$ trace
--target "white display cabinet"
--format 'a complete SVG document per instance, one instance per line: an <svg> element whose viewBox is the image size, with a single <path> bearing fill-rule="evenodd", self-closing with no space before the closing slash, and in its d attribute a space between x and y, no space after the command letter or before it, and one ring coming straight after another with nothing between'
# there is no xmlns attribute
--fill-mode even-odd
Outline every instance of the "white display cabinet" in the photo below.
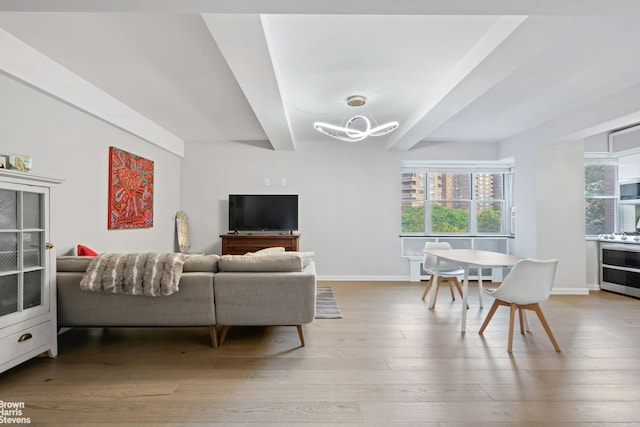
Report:
<svg viewBox="0 0 640 427"><path fill-rule="evenodd" d="M31 358L46 352L51 357L57 356L57 333L55 267L55 253L53 249L51 215L53 199L53 186L62 182L61 180L8 170L0 169L0 372L5 371Z"/></svg>

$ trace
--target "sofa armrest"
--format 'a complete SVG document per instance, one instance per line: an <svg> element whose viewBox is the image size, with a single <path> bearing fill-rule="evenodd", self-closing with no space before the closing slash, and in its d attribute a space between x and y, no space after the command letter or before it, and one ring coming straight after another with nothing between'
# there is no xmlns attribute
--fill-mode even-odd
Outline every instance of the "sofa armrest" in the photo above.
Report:
<svg viewBox="0 0 640 427"><path fill-rule="evenodd" d="M278 325L300 325L312 322L315 317L316 293L316 277L314 269L311 265L306 272L285 272L263 273L241 272L221 272L216 274L214 287L217 323L221 325L239 326Z"/></svg>

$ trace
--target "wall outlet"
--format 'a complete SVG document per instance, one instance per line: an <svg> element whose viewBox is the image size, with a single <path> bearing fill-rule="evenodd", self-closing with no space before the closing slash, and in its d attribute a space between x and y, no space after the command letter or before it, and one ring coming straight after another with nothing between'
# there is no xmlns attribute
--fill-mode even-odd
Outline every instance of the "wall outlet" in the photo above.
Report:
<svg viewBox="0 0 640 427"><path fill-rule="evenodd" d="M281 180L280 185L282 186L286 186L287 182L286 184L286 180L285 178L281 178Z"/></svg>
<svg viewBox="0 0 640 427"><path fill-rule="evenodd" d="M264 181L264 186L270 186L270 182L269 178L265 178Z"/></svg>

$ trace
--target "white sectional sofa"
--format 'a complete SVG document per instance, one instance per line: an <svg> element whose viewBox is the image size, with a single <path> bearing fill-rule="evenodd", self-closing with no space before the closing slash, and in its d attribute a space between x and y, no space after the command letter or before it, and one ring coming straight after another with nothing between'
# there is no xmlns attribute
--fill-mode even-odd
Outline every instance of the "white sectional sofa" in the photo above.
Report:
<svg viewBox="0 0 640 427"><path fill-rule="evenodd" d="M316 280L315 263L311 255L273 250L251 255L211 255L189 256L185 260L179 284L179 291L171 295L155 297L108 293L82 290L79 285L93 257L60 257L57 261L58 327L154 327L205 326L209 328L213 346L218 347L217 325L223 330L220 345L224 342L229 326L272 326L289 325L297 327L301 344L305 345L302 325L312 322L315 316Z"/></svg>

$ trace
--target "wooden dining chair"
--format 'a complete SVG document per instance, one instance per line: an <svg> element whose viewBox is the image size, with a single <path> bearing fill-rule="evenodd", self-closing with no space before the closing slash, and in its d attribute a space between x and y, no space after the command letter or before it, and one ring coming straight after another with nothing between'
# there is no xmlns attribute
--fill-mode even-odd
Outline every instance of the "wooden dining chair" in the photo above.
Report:
<svg viewBox="0 0 640 427"><path fill-rule="evenodd" d="M452 300L456 300L453 287L457 288L459 294L462 298L462 288L458 276L465 274L463 269L458 265L442 260L441 260L438 273L438 280L435 285L434 294L434 307L439 288L441 284L446 282L449 286ZM436 267L436 257L425 253L423 258L423 262L422 266L425 272L431 276L420 299L425 300L426 296L433 285L433 280ZM451 250L452 248L450 244L446 242L426 242L424 249Z"/></svg>
<svg viewBox="0 0 640 427"><path fill-rule="evenodd" d="M514 322L517 309L519 315L521 335L525 333L523 322L523 310L530 310L536 313L543 327L557 352L561 350L541 310L539 303L548 299L553 286L558 260L543 260L523 259L514 265L499 287L495 289L483 289L484 292L494 297L495 300L479 331L482 334L499 306L506 306L510 307L508 346L508 353L512 352Z"/></svg>

